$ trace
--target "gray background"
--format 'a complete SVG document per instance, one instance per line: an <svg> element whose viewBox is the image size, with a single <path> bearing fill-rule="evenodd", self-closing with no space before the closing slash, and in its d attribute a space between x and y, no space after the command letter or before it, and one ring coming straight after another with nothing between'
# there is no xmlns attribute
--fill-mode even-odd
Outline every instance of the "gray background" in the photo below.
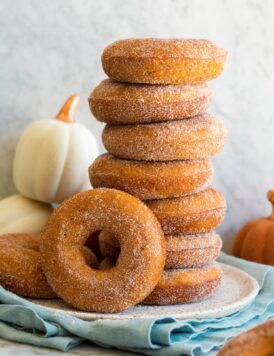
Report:
<svg viewBox="0 0 274 356"><path fill-rule="evenodd" d="M228 250L231 240L241 225L249 219L269 213L270 207L265 199L266 191L270 188L274 188L274 71L274 1L260 0L116 0L58 0L52 1L38 0L0 0L0 165L0 198L15 192L11 178L12 159L16 142L20 134L27 124L37 119L54 116L67 96L75 92L79 93L82 99L77 118L94 132L102 150L100 136L103 125L98 123L92 118L87 105L87 98L93 87L99 83L105 76L101 68L100 57L103 48L112 41L122 38L133 37L174 37L207 38L211 39L230 51L224 74L210 84L214 95L210 110L224 120L230 134L225 150L214 159L215 169L214 184L225 194L228 204L228 210L225 222L219 230L225 241L225 246Z"/></svg>

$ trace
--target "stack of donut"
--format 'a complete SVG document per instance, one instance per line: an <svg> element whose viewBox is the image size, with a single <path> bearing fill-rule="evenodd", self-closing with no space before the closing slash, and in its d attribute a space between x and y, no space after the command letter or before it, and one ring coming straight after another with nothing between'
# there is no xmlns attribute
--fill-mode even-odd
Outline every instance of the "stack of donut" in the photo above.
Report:
<svg viewBox="0 0 274 356"><path fill-rule="evenodd" d="M139 303L160 305L190 302L208 296L220 283L221 273L215 262L222 244L221 239L214 231L223 219L226 207L225 200L217 190L210 186L213 170L209 158L221 150L225 141L226 132L222 123L205 112L211 96L206 81L215 78L222 70L227 53L210 42L203 40L167 40L145 39L119 41L109 46L103 53L103 67L111 79L104 81L94 90L89 99L91 109L97 119L108 123L102 135L105 146L109 153L98 157L89 169L91 182L95 189L76 194L55 209L41 235L21 234L9 234L0 236L0 285L15 293L32 298L60 298L77 309L102 312L119 312Z"/></svg>
<svg viewBox="0 0 274 356"><path fill-rule="evenodd" d="M215 155L223 148L226 137L226 131L222 122L205 112L209 104L211 95L207 82L218 76L222 71L227 55L226 51L207 40L163 39L129 39L115 42L105 49L102 56L103 69L110 79L103 80L94 90L89 97L90 108L96 119L106 123L102 136L103 142L108 153L98 157L89 169L90 180L94 188L102 187L119 189L131 194L144 201L157 217L165 234L167 253L164 272L160 281L154 290L143 302L147 304L171 304L194 301L210 294L221 281L221 273L215 263L222 245L221 237L213 231L223 220L226 208L226 203L221 193L210 185L213 174L213 168L209 158ZM120 245L117 237L107 231L101 231L99 238L99 244L102 255L114 264L119 255Z"/></svg>

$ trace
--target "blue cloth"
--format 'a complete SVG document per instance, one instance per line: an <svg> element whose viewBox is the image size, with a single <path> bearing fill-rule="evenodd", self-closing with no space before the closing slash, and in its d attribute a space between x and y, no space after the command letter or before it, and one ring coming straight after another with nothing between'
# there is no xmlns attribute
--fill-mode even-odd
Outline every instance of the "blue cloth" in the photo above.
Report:
<svg viewBox="0 0 274 356"><path fill-rule="evenodd" d="M171 317L149 320L98 320L89 322L73 317L60 314L36 305L0 287L0 337L10 340L67 351L87 340L103 347L111 347L143 353L149 355L165 355L213 355L229 339L245 330L274 317L274 268L272 267L249 262L229 256L223 253L219 260L224 263L232 265L244 270L257 279L260 286L260 292L252 304L241 311L229 316L210 320L190 320L178 321Z"/></svg>

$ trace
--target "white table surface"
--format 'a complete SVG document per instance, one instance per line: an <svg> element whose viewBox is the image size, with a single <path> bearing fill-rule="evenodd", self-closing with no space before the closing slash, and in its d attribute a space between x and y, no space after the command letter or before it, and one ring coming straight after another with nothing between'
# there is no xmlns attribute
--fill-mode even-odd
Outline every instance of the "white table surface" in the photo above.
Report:
<svg viewBox="0 0 274 356"><path fill-rule="evenodd" d="M107 349L98 347L91 344L86 343L73 349L69 352L66 353L52 349L34 346L28 344L24 344L12 342L2 339L0 339L0 356L16 356L14 355L23 356L37 356L35 355L44 356L57 356L78 355L101 356L105 355L108 356L119 356L140 355L140 354L125 352L113 349Z"/></svg>

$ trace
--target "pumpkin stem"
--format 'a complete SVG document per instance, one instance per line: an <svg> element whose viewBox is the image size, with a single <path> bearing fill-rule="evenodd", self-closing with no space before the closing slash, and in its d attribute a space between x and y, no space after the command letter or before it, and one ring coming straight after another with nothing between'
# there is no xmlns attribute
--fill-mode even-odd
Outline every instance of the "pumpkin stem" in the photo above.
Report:
<svg viewBox="0 0 274 356"><path fill-rule="evenodd" d="M267 197L268 199L272 205L273 209L273 212L271 216L273 215L274 218L274 190L270 190L269 192L268 190Z"/></svg>
<svg viewBox="0 0 274 356"><path fill-rule="evenodd" d="M74 116L75 114L75 112L80 100L80 96L78 95L73 95L69 97L59 112L56 116L56 119L62 121L66 123L71 123L75 122Z"/></svg>

